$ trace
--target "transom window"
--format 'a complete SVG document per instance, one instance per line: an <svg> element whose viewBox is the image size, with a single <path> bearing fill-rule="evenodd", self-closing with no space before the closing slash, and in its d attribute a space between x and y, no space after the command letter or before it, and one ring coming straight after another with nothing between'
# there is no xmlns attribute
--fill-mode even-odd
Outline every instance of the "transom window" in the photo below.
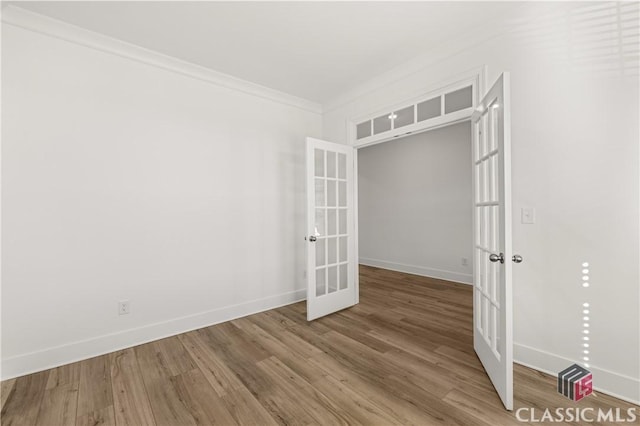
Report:
<svg viewBox="0 0 640 426"><path fill-rule="evenodd" d="M358 120L355 125L355 139L357 144L375 142L426 128L434 125L438 125L438 121L447 121L469 115L476 99L476 81L467 80L426 95L416 100L397 107L388 112L375 114L363 120Z"/></svg>

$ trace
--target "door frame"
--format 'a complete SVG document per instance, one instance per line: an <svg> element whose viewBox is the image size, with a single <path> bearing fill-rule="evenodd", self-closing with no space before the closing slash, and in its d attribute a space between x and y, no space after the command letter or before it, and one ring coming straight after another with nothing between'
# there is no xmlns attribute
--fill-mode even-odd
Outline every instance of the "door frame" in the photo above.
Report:
<svg viewBox="0 0 640 426"><path fill-rule="evenodd" d="M420 91L420 95L410 97L386 105L367 114L363 114L347 119L347 145L354 147L354 211L355 217L354 226L356 263L359 264L359 231L358 208L359 199L358 194L358 150L370 146L391 141L409 135L406 130L411 126L395 131L391 131L379 138L369 138L359 142L356 138L356 129L357 123L379 116L426 99L441 96L459 87L472 86L472 106L463 110L448 114L444 114L433 119L425 120L423 125L408 133L415 134L429 131L461 122L470 121L474 112L485 93L487 86L488 65L482 65L451 78L431 85ZM356 291L356 303L359 303L359 271L356 267L355 287ZM471 259L472 271L475 271L475 263L473 257ZM475 247L472 234L471 249Z"/></svg>
<svg viewBox="0 0 640 426"><path fill-rule="evenodd" d="M354 241L353 248L354 246L355 265L354 270L355 278L354 276L355 298L356 304L359 304L360 300L359 295L359 252L359 217L358 204L359 200L358 185L358 150L356 147L353 151L353 186L353 205L354 223L353 227L354 237Z"/></svg>

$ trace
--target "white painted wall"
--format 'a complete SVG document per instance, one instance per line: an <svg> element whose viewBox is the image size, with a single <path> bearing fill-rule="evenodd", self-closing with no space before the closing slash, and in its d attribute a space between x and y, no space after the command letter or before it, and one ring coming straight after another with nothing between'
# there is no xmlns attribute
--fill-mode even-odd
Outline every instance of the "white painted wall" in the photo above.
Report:
<svg viewBox="0 0 640 426"><path fill-rule="evenodd" d="M304 193L304 137L321 135L320 114L210 83L119 56L4 24L2 31L2 247L2 365L5 378L132 345L305 298ZM117 301L130 299L131 314L117 316Z"/></svg>
<svg viewBox="0 0 640 426"><path fill-rule="evenodd" d="M466 283L472 283L472 271L471 146L471 127L468 121L360 149L358 153L359 255L361 264L369 265ZM462 257L468 260L467 266L462 266Z"/></svg>
<svg viewBox="0 0 640 426"><path fill-rule="evenodd" d="M515 332L517 360L554 373L581 356L581 302L591 302L591 363L596 387L640 402L639 222L638 99L637 59L619 54L620 39L632 46L627 34L637 34L637 21L625 20L628 31L616 28L615 3L582 5L586 16L567 16L555 12L556 4L522 3L522 20L474 34L472 39L452 40L421 58L361 86L328 104L321 121L317 114L267 97L250 96L235 83L224 87L67 42L3 25L2 168L2 350L3 378L111 350L301 298L304 242L295 229L304 229L303 137L311 135L346 143L346 119L368 113L434 87L458 73L487 63L491 82L504 70L512 71L514 217L524 205L537 208L536 225L514 224L514 245L526 260L515 268ZM580 287L580 263L591 262L591 289ZM133 312L128 316L116 316L116 301L129 298ZM608 24L592 17L604 11Z"/></svg>
<svg viewBox="0 0 640 426"><path fill-rule="evenodd" d="M512 79L512 108L514 249L524 257L524 263L514 267L514 332L516 360L554 374L570 363L582 360L582 302L591 302L590 325L591 365L595 387L636 402L640 401L640 388L639 163L639 116L637 59L619 54L620 40L637 49L637 22L628 21L629 32L616 26L616 4L590 4L574 10L570 16L557 11L554 4L522 3L522 19L518 22L505 22L505 28L488 27L486 33L474 35L473 40L454 40L426 56L359 86L327 105L323 120L325 139L347 143L346 120L361 116L425 91L461 72L487 64L489 84L503 71L510 71ZM531 226L519 223L521 207L536 208L537 222ZM581 263L590 262L591 287L586 289L581 286Z"/></svg>

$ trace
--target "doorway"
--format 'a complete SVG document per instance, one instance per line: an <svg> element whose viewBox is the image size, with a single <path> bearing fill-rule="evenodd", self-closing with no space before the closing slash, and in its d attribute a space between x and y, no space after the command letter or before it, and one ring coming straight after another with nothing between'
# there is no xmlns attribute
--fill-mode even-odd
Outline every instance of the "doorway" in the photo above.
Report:
<svg viewBox="0 0 640 426"><path fill-rule="evenodd" d="M318 218L318 211L324 211L325 206L332 207L337 195L333 190L341 180L328 173L336 167L335 159L342 153L351 155L353 162L346 160L347 168L353 167L352 179L344 179L346 193L357 190L358 149L385 142L420 131L424 131L471 119L473 153L471 158L473 221L473 342L475 351L492 381L505 407L510 411L513 407L512 270L510 260L520 264L522 257L512 253L511 234L511 160L510 75L504 72L478 103L473 101L473 85L449 92L445 90L437 97L398 109L394 108L390 114L378 116L350 126L358 142L350 147L307 137L307 209L309 240L313 244L306 254L311 273L307 275L307 318L311 320L359 303L359 275L355 272L358 255L358 204L353 197L346 197L347 223L352 223L346 235L349 271L345 288L328 286L335 291L327 293L327 275L322 273L326 268L335 266L326 263L327 248L316 250L314 242L341 236L321 233L319 222L326 224L326 212ZM438 108L431 108L431 103L440 105L440 115L424 118L425 107L436 115ZM340 281L337 271L329 275ZM464 102L460 102L460 93L466 93ZM314 309L323 303L322 309Z"/></svg>
<svg viewBox="0 0 640 426"><path fill-rule="evenodd" d="M360 264L467 284L472 284L472 177L469 165L471 161L471 124L468 120L436 129L409 135L388 142L359 149L358 154L359 258Z"/></svg>

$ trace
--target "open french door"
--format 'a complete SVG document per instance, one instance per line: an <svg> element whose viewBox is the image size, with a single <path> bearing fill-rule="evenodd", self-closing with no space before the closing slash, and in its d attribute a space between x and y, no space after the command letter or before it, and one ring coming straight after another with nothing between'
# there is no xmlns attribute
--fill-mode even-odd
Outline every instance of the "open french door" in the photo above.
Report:
<svg viewBox="0 0 640 426"><path fill-rule="evenodd" d="M503 73L479 104L472 117L473 139L474 271L473 325L474 348L504 405L509 410L513 410L513 347L512 324L512 262L520 263L521 257L512 253L510 118L509 73Z"/></svg>
<svg viewBox="0 0 640 426"><path fill-rule="evenodd" d="M333 143L308 137L306 141L307 207L307 305L307 320L312 320L354 305L358 302L358 277L355 224L356 206L355 193L356 177L356 150L351 146Z"/></svg>

